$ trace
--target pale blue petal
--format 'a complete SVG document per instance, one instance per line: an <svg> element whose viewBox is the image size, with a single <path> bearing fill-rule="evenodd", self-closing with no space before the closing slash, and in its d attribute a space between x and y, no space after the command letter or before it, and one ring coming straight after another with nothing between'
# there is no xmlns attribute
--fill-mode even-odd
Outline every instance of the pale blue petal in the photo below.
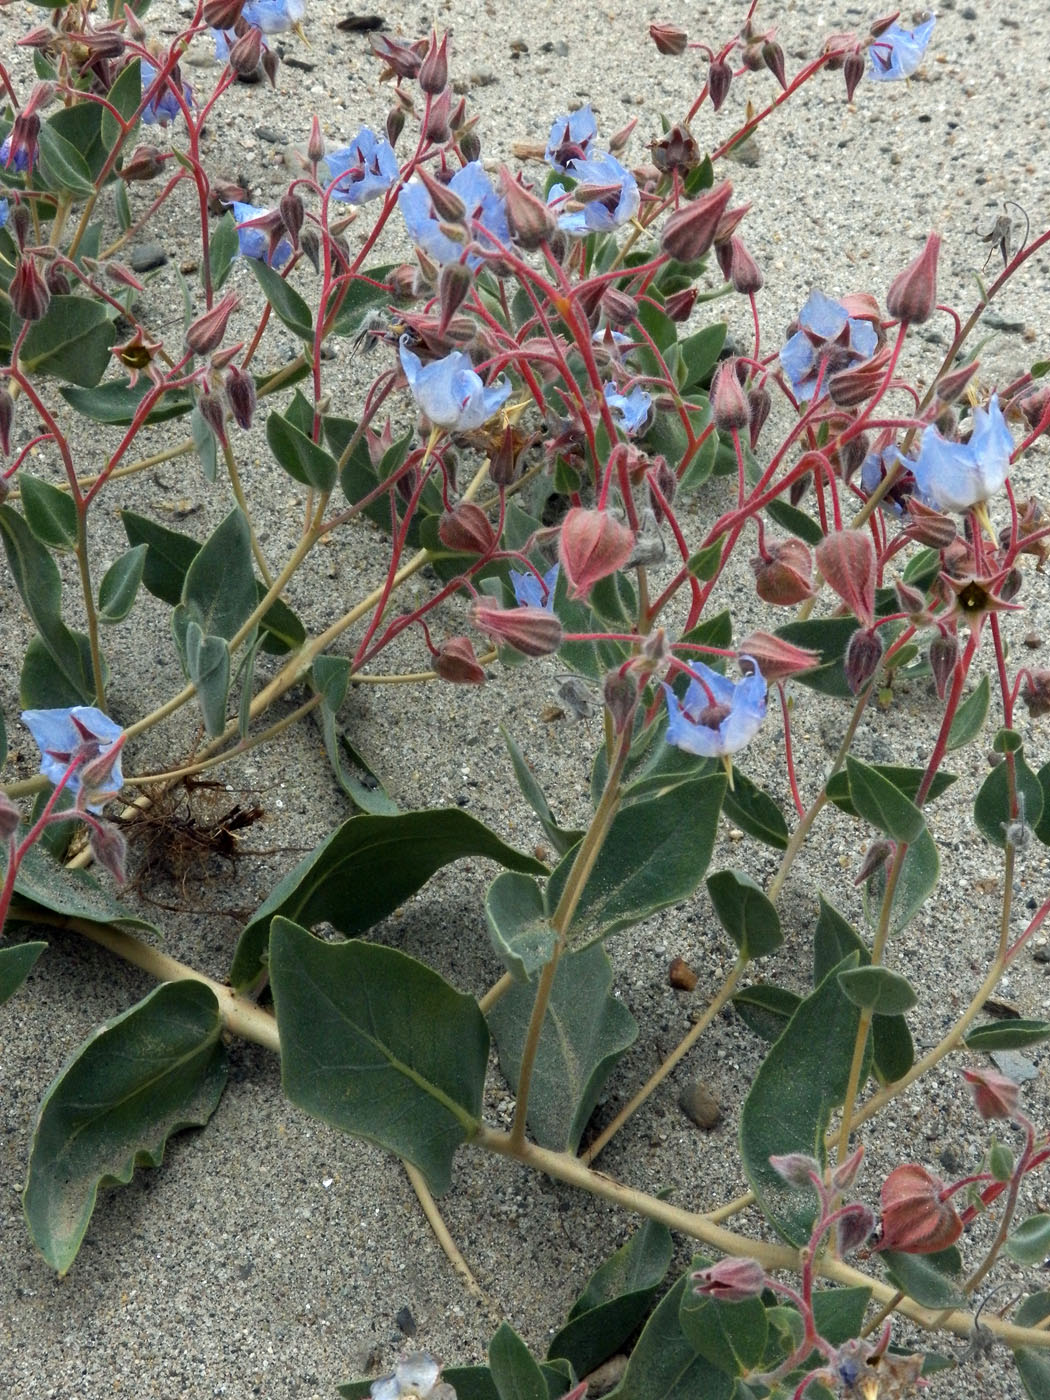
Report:
<svg viewBox="0 0 1050 1400"><path fill-rule="evenodd" d="M798 317L800 325L823 339L830 340L836 338L846 326L848 318L844 307L818 289L813 289Z"/></svg>

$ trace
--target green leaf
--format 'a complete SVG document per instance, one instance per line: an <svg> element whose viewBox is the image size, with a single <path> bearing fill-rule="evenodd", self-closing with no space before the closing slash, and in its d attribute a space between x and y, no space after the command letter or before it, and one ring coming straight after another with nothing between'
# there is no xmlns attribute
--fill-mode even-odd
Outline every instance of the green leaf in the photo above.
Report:
<svg viewBox="0 0 1050 1400"><path fill-rule="evenodd" d="M893 1016L902 1014L916 1006L917 998L913 988L905 977L882 966L863 966L838 973L839 984L846 996L858 1007L879 1014Z"/></svg>
<svg viewBox="0 0 1050 1400"><path fill-rule="evenodd" d="M440 808L387 816L357 815L346 821L277 885L243 930L232 963L231 980L238 989L253 983L262 971L271 918L279 914L306 926L325 920L348 936L366 931L422 886L437 869L464 857L486 857L512 869L544 875L545 867L533 858L503 843L492 831L459 808Z"/></svg>
<svg viewBox="0 0 1050 1400"><path fill-rule="evenodd" d="M485 915L494 948L508 970L517 982L527 983L530 977L551 959L556 943L556 936L549 920L543 894L535 879L519 872L502 871L489 886L485 902Z"/></svg>
<svg viewBox="0 0 1050 1400"><path fill-rule="evenodd" d="M36 1127L23 1202L31 1236L49 1264L62 1275L71 1267L89 1223L100 1186L129 1183L137 1164L159 1165L171 1133L207 1122L218 1103L226 1080L226 1059L221 1038L222 1020L214 993L202 982L186 980L160 985L136 1006L105 1024L69 1060L45 1094Z"/></svg>
<svg viewBox="0 0 1050 1400"><path fill-rule="evenodd" d="M926 772L925 768L894 765L873 764L869 766L871 770L884 778L908 799L914 801ZM827 797L841 810L853 816L860 816L851 798L849 774L844 770L839 770L828 781L826 787ZM935 774L926 797L927 805L935 800L957 780L957 776L940 768Z"/></svg>
<svg viewBox="0 0 1050 1400"><path fill-rule="evenodd" d="M66 868L50 857L39 841L24 854L16 877L10 918L48 923L48 915L59 916L49 921L59 926L64 918L86 919L96 923L129 926L156 933L155 925L133 915L86 871ZM0 872L6 871L7 857L5 849L0 849Z"/></svg>
<svg viewBox="0 0 1050 1400"><path fill-rule="evenodd" d="M219 292L228 278L239 249L239 241L235 218L232 210L227 210L219 221L210 228L208 260L213 292ZM247 259L255 271L262 268L284 286L287 285L259 259Z"/></svg>
<svg viewBox="0 0 1050 1400"><path fill-rule="evenodd" d="M92 388L98 384L110 361L110 350L115 338L115 330L105 305L82 296L58 295L52 297L45 316L31 325L23 342L20 365L29 375L48 374L85 388Z"/></svg>
<svg viewBox="0 0 1050 1400"><path fill-rule="evenodd" d="M195 622L206 637L230 640L254 610L258 596L252 569L250 531L246 517L239 507L235 507L219 525L195 555L184 577L181 596L187 618Z"/></svg>
<svg viewBox="0 0 1050 1400"><path fill-rule="evenodd" d="M218 444L216 434L200 412L199 406L194 405L190 414L189 429L205 479L210 485L217 481L218 461Z"/></svg>
<svg viewBox="0 0 1050 1400"><path fill-rule="evenodd" d="M111 624L123 620L133 607L143 575L148 548L144 543L127 551L116 559L104 576L99 589L99 603L98 620L102 623Z"/></svg>
<svg viewBox="0 0 1050 1400"><path fill-rule="evenodd" d="M98 105L101 113L100 130L100 143L106 156L126 137L117 116L129 123L138 108L142 93L140 64L138 58L131 58L121 69L107 94L107 102L114 110ZM118 182L118 188L125 188L123 182ZM80 104L89 107L97 104ZM144 13L139 6L138 14Z"/></svg>
<svg viewBox="0 0 1050 1400"><path fill-rule="evenodd" d="M847 1341L859 1336L863 1327L866 1311L873 1290L866 1286L847 1287L827 1287L816 1290L812 1296L815 1329L818 1334L833 1345L840 1346Z"/></svg>
<svg viewBox="0 0 1050 1400"><path fill-rule="evenodd" d="M700 1400L730 1400L734 1393L734 1379L698 1354L681 1329L680 1308L688 1283L687 1273L669 1291L652 1314L631 1354L624 1376L605 1400ZM707 1261L695 1258L689 1270L704 1266Z"/></svg>
<svg viewBox="0 0 1050 1400"><path fill-rule="evenodd" d="M992 1022L973 1027L964 1035L964 1042L967 1048L987 1052L1006 1050L1022 1050L1050 1039L1050 1021L1017 1019L1004 1022Z"/></svg>
<svg viewBox="0 0 1050 1400"><path fill-rule="evenodd" d="M76 507L70 494L23 471L18 474L18 481L26 523L36 539L43 545L53 549L70 550L76 546L78 528Z"/></svg>
<svg viewBox="0 0 1050 1400"><path fill-rule="evenodd" d="M231 681L231 662L229 646L223 636L205 635L198 623L192 619L187 619L184 637L184 653L187 675L196 688L206 730L211 739L220 736L225 728L227 704ZM173 622L178 621L183 604L173 616Z"/></svg>
<svg viewBox="0 0 1050 1400"><path fill-rule="evenodd" d="M750 1030L769 1042L775 1042L780 1036L803 999L798 994L773 984L757 983L734 994L732 1001L734 1009Z"/></svg>
<svg viewBox="0 0 1050 1400"><path fill-rule="evenodd" d="M566 1358L577 1375L586 1376L619 1349L642 1321L670 1265L673 1249L670 1233L665 1226L646 1219L631 1238L597 1269L570 1311L568 1321L554 1337L548 1350L548 1358Z"/></svg>
<svg viewBox="0 0 1050 1400"><path fill-rule="evenodd" d="M1050 1214L1037 1214L1027 1219L1010 1234L1003 1246L1004 1252L1018 1263L1028 1266L1043 1265L1050 1254Z"/></svg>
<svg viewBox="0 0 1050 1400"><path fill-rule="evenodd" d="M19 685L19 699L22 707L28 709L66 708L87 703L93 698L93 687L84 679L78 682L71 681L55 664L54 659L38 634L30 639L24 656ZM90 640L85 633L69 633L79 650L82 664L82 675L86 678L91 672ZM104 675L109 673L103 658Z"/></svg>
<svg viewBox="0 0 1050 1400"><path fill-rule="evenodd" d="M813 547L819 544L826 538L819 522L807 513L791 505L788 501L779 499L770 502L765 508L766 514L790 535L798 538Z"/></svg>
<svg viewBox="0 0 1050 1400"><path fill-rule="evenodd" d="M508 750L515 776L520 790L539 820L543 830L558 855L564 856L582 837L582 831L562 827L557 824L540 786L520 749L506 728L501 723L500 731Z"/></svg>
<svg viewBox="0 0 1050 1400"><path fill-rule="evenodd" d="M709 876L706 883L716 915L735 943L743 959L748 961L769 955L782 945L783 937L775 907L753 880L742 872L726 869Z"/></svg>
<svg viewBox="0 0 1050 1400"><path fill-rule="evenodd" d="M75 196L86 197L94 194L95 188L89 167L75 146L60 133L56 124L56 113L41 125L39 133L39 148L38 163L40 171L50 189Z"/></svg>
<svg viewBox="0 0 1050 1400"><path fill-rule="evenodd" d="M1030 1400L1050 1400L1050 1356L1046 1351L1033 1348L1020 1347L1013 1349L1013 1358L1020 1378Z"/></svg>
<svg viewBox="0 0 1050 1400"><path fill-rule="evenodd" d="M313 340L313 320L310 308L302 297L283 277L260 258L254 257L246 259L273 311L287 328L302 340L309 342ZM233 223L232 214L227 214L227 218ZM236 240L236 229L234 225L234 237Z"/></svg>
<svg viewBox="0 0 1050 1400"><path fill-rule="evenodd" d="M871 956L866 944L841 914L818 893L820 914L814 936L814 985L818 985L833 968L852 952L859 953L861 968L870 966ZM905 1075L914 1061L914 1047L905 1017L876 1015L872 1022L873 1045L873 1068L882 1083L891 1083Z"/></svg>
<svg viewBox="0 0 1050 1400"><path fill-rule="evenodd" d="M789 830L781 808L769 795L738 769L734 768L732 789L727 790L723 799L723 811L726 817L747 834L777 849L786 849L789 839Z"/></svg>
<svg viewBox="0 0 1050 1400"><path fill-rule="evenodd" d="M813 1193L790 1188L770 1165L770 1156L801 1152L825 1163L824 1137L832 1112L843 1104L861 1012L842 994L837 974L858 962L854 953L826 976L816 990L801 1003L780 1039L772 1047L761 1066L744 1103L740 1131L743 1166L764 1213L776 1230L795 1247L802 1247L810 1237L815 1210Z"/></svg>
<svg viewBox="0 0 1050 1400"><path fill-rule="evenodd" d="M332 291L326 311L326 317L331 316L336 299L340 298L338 310L329 328L329 334L348 335L356 338L362 330L365 313L372 308L385 305L391 301L393 292L385 280L397 264L384 264L364 269L360 274L354 274L350 282Z"/></svg>
<svg viewBox="0 0 1050 1400"><path fill-rule="evenodd" d="M448 1188L454 1150L479 1127L490 1037L475 999L458 992L432 970L396 950L356 940L334 944L324 942L280 916L273 921L270 943L270 976L282 1049L282 1086L287 1097L303 1110L349 1133L375 1143L417 1166L436 1195Z"/></svg>
<svg viewBox="0 0 1050 1400"><path fill-rule="evenodd" d="M983 675L974 690L959 706L952 722L946 744L947 752L963 747L979 735L985 722L990 702L990 683L988 675Z"/></svg>
<svg viewBox="0 0 1050 1400"><path fill-rule="evenodd" d="M723 322L705 327L683 338L679 345L685 376L682 388L685 393L703 383L715 366L725 341L727 327Z"/></svg>
<svg viewBox="0 0 1050 1400"><path fill-rule="evenodd" d="M936 885L939 875L939 857L936 845L925 825L918 838L909 845L905 854L894 895L890 928L890 932L895 935L904 929L916 915Z"/></svg>
<svg viewBox="0 0 1050 1400"><path fill-rule="evenodd" d="M41 954L48 945L40 940L16 945L0 947L0 1004L4 1003L20 988Z"/></svg>
<svg viewBox="0 0 1050 1400"><path fill-rule="evenodd" d="M12 576L44 646L70 692L77 696L79 703L87 703L95 697L90 667L85 671L83 653L75 636L64 624L61 617L61 580L57 566L50 554L33 536L20 514L4 504L0 508L0 531Z"/></svg>
<svg viewBox="0 0 1050 1400"><path fill-rule="evenodd" d="M775 635L797 646L817 651L821 658L821 665L798 675L793 680L820 693L852 701L854 697L846 680L843 663L847 647L857 625L854 618L822 618L789 623L775 629Z"/></svg>
<svg viewBox="0 0 1050 1400"><path fill-rule="evenodd" d="M964 1296L953 1280L960 1276L962 1269L962 1256L954 1245L944 1250L930 1254L920 1255L886 1250L880 1253L887 1275L894 1286L923 1306L938 1309L956 1307L964 1301Z"/></svg>
<svg viewBox="0 0 1050 1400"><path fill-rule="evenodd" d="M338 471L335 458L277 412L269 412L266 422L267 441L279 465L291 476L302 484L326 493L331 491L337 479ZM253 265L263 266L257 259L251 259Z"/></svg>
<svg viewBox="0 0 1050 1400"><path fill-rule="evenodd" d="M921 811L889 780L873 767L848 755L846 765L851 801L859 816L897 842L914 842L925 828L925 821Z"/></svg>
<svg viewBox="0 0 1050 1400"><path fill-rule="evenodd" d="M121 426L130 425L146 395L155 392L155 386L144 378L132 387L127 379L109 381L92 388L60 387L59 392L76 412L96 422ZM146 416L145 421L150 425L186 415L194 405L188 389L174 389L164 393Z"/></svg>
<svg viewBox="0 0 1050 1400"><path fill-rule="evenodd" d="M1019 805L1023 797L1023 818L1027 827L1038 828L1043 813L1043 790L1038 778L1025 761L1023 749L1018 747L1011 757L1004 759L992 768L978 792L974 807L974 816L977 827L988 842L1000 849L1006 848L1006 831L1014 820L1011 814L1010 797L1009 764L1014 764L1016 794Z"/></svg>
<svg viewBox="0 0 1050 1400"><path fill-rule="evenodd" d="M698 1353L731 1377L737 1377L757 1367L765 1354L768 1332L766 1312L760 1297L732 1303L697 1294L693 1289L686 1287L680 1308L679 1320L684 1335Z"/></svg>
<svg viewBox="0 0 1050 1400"><path fill-rule="evenodd" d="M1050 1316L1050 1291L1045 1290L1027 1295L1014 1314L1012 1319L1017 1325L1029 1327L1037 1325Z"/></svg>
<svg viewBox="0 0 1050 1400"><path fill-rule="evenodd" d="M572 947L584 947L688 897L702 878L711 857L726 780L721 774L679 783L656 798L623 806L616 815L579 900L568 934ZM555 909L580 847L566 855L552 874L547 893L548 908Z"/></svg>
<svg viewBox="0 0 1050 1400"><path fill-rule="evenodd" d="M611 994L612 968L603 946L595 944L563 956L556 971L533 1070L528 1107L528 1125L541 1146L575 1153L608 1075L637 1036L637 1024L625 1006ZM498 1047L501 1069L515 1089L535 998L535 984L516 984L489 1010L489 1024Z"/></svg>
<svg viewBox="0 0 1050 1400"><path fill-rule="evenodd" d="M540 1367L516 1332L504 1321L491 1339L488 1352L490 1369L500 1400L548 1400L548 1388Z"/></svg>

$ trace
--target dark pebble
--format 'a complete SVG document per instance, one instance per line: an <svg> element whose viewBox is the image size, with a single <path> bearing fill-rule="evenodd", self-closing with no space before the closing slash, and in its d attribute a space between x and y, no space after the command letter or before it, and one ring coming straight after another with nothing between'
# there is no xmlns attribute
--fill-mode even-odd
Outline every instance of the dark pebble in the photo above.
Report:
<svg viewBox="0 0 1050 1400"><path fill-rule="evenodd" d="M144 243L133 246L130 251L128 260L132 270L136 272L145 272L165 265L168 261L168 256L160 245L153 243Z"/></svg>
<svg viewBox="0 0 1050 1400"><path fill-rule="evenodd" d="M709 1131L717 1125L721 1116L721 1109L718 1100L706 1084L701 1080L697 1080L683 1089L679 1097L679 1106L689 1119L700 1128Z"/></svg>
<svg viewBox="0 0 1050 1400"><path fill-rule="evenodd" d="M254 133L258 139L273 144L287 144L287 137L281 132L275 128L265 125L256 126Z"/></svg>

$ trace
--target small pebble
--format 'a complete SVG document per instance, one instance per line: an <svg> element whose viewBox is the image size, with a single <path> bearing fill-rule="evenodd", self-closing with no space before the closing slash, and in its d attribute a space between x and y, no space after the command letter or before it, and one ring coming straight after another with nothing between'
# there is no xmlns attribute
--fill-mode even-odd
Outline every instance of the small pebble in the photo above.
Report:
<svg viewBox="0 0 1050 1400"><path fill-rule="evenodd" d="M282 145L287 143L287 137L281 132L275 128L267 125L259 125L254 129L254 133L259 140L267 142L271 144L278 144Z"/></svg>
<svg viewBox="0 0 1050 1400"><path fill-rule="evenodd" d="M134 244L130 250L128 260L133 272L144 272L158 268L166 264L168 260L167 252L158 244L151 243Z"/></svg>
<svg viewBox="0 0 1050 1400"><path fill-rule="evenodd" d="M706 1131L713 1129L719 1122L721 1115L720 1103L703 1080L696 1080L681 1091L679 1099L679 1106L686 1115L697 1126Z"/></svg>
<svg viewBox="0 0 1050 1400"><path fill-rule="evenodd" d="M668 979L671 986L677 989L688 991L692 991L696 986L698 979L697 975L687 963L681 957L676 957L670 963L668 973Z"/></svg>

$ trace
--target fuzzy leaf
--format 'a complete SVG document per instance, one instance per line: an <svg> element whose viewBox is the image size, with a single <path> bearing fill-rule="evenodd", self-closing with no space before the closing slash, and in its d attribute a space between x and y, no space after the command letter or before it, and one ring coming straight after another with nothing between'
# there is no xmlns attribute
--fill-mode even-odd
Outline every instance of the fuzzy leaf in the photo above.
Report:
<svg viewBox="0 0 1050 1400"><path fill-rule="evenodd" d="M134 547L118 557L106 572L99 587L99 622L111 624L124 620L133 607L143 575L148 547L142 544Z"/></svg>
<svg viewBox="0 0 1050 1400"><path fill-rule="evenodd" d="M48 946L45 942L37 941L0 947L0 1006L6 1001L20 988L41 954Z"/></svg>
<svg viewBox="0 0 1050 1400"><path fill-rule="evenodd" d="M542 891L534 878L518 872L504 871L499 874L489 887L485 901L485 915L494 948L508 970L517 982L527 983L531 976L550 960L556 944L556 936L550 924Z"/></svg>
<svg viewBox="0 0 1050 1400"><path fill-rule="evenodd" d="M104 305L82 296L61 295L53 296L45 316L31 325L23 342L19 365L29 374L49 374L86 389L98 384L110 361L110 349L115 339L115 329Z"/></svg>
<svg viewBox="0 0 1050 1400"><path fill-rule="evenodd" d="M715 1400L730 1400L734 1393L734 1379L698 1354L684 1333L680 1321L680 1309L688 1284L688 1273L667 1293L651 1316L631 1354L625 1374L606 1400ZM690 1270L704 1266L708 1261L698 1258L690 1264Z"/></svg>
<svg viewBox="0 0 1050 1400"><path fill-rule="evenodd" d="M539 1145L558 1151L575 1152L609 1073L637 1035L637 1025L627 1008L611 994L612 968L603 946L594 943L583 950L563 956L557 968L533 1071L528 1106L528 1124ZM515 1088L535 997L535 984L516 984L489 1010L489 1023L498 1047L502 1072Z"/></svg>
<svg viewBox="0 0 1050 1400"><path fill-rule="evenodd" d="M100 1186L129 1183L136 1165L160 1165L168 1137L182 1129L208 1122L226 1083L226 1058L221 1039L222 1021L215 995L201 982L188 980L160 985L135 1007L108 1022L78 1049L46 1092L37 1121L23 1201L30 1234L51 1267L64 1275L72 1264L88 1226Z"/></svg>
<svg viewBox="0 0 1050 1400"><path fill-rule="evenodd" d="M955 1281L962 1272L962 1257L958 1249L953 1245L941 1251L923 1255L884 1250L880 1255L888 1277L894 1285L923 1306L938 1309L958 1306L963 1300L963 1296Z"/></svg>
<svg viewBox="0 0 1050 1400"><path fill-rule="evenodd" d="M432 970L396 950L357 940L329 944L280 916L273 921L270 943L270 975L282 1048L282 1083L286 1096L305 1111L350 1134L375 1143L418 1167L436 1194L448 1188L454 1151L475 1132L480 1123L489 1041L484 1019L473 997L459 993Z"/></svg>
<svg viewBox="0 0 1050 1400"><path fill-rule="evenodd" d="M709 876L706 883L716 915L735 943L742 957L747 960L768 956L783 943L779 918L773 905L753 880L741 872L726 869Z"/></svg>

